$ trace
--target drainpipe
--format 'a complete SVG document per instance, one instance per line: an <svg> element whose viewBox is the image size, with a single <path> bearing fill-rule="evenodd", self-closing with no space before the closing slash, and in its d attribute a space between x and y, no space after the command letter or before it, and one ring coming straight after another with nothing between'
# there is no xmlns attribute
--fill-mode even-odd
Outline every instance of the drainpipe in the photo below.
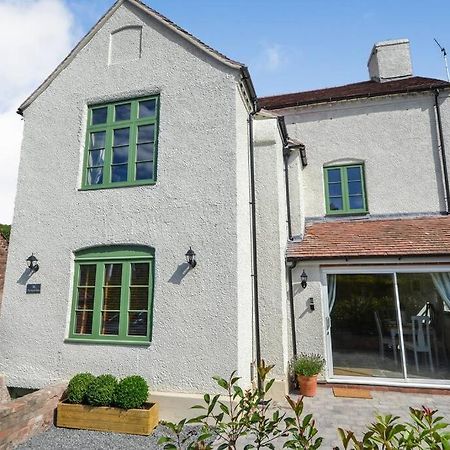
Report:
<svg viewBox="0 0 450 450"><path fill-rule="evenodd" d="M288 164L291 150L288 144L288 135L285 123L284 117L278 117L278 124L280 129L283 142L284 173L285 177L286 207L287 218L288 238L289 242L293 240L292 231L291 211L290 204L289 170ZM294 359L297 355L296 329L295 318L295 309L292 273L297 264L297 260L291 265L287 265L288 288L289 292L290 319L291 325L291 336L293 353Z"/></svg>
<svg viewBox="0 0 450 450"><path fill-rule="evenodd" d="M254 116L257 111L256 99L253 100L253 109L249 114L248 119L249 141L249 153L250 175L250 198L251 214L252 256L253 305L254 315L255 350L256 364L258 369L261 364L261 349L260 328L259 305L258 277L257 254L256 214L256 205L255 172L253 124ZM257 377L258 389L262 391L262 381L258 371L256 369Z"/></svg>
<svg viewBox="0 0 450 450"><path fill-rule="evenodd" d="M292 273L297 264L297 261L294 261L292 265L288 266L288 279L289 295L290 311L291 331L292 347L293 353L293 357L296 358L297 356L296 328L295 321L294 296Z"/></svg>
<svg viewBox="0 0 450 450"><path fill-rule="evenodd" d="M439 141L439 147L441 151L442 164L443 168L444 186L445 190L446 210L447 216L450 212L450 190L448 174L446 158L444 139L443 135L441 118L440 107L438 99L439 95L439 91L437 88L434 92L435 100L435 108L436 112L438 129Z"/></svg>

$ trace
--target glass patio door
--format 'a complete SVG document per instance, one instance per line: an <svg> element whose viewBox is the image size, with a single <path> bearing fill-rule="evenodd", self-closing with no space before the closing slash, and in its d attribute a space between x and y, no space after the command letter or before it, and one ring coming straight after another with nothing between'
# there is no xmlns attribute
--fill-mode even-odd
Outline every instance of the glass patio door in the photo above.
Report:
<svg viewBox="0 0 450 450"><path fill-rule="evenodd" d="M442 272L433 273L397 273L397 279L402 325L406 370L408 379L413 380L421 379L450 380L449 356L450 322L450 273Z"/></svg>
<svg viewBox="0 0 450 450"><path fill-rule="evenodd" d="M396 303L394 278L392 274L339 274L337 275L328 275L328 298L330 318L330 327L329 331L332 349L333 371L333 376L392 378L403 378L402 360L399 343L398 322Z"/></svg>
<svg viewBox="0 0 450 450"><path fill-rule="evenodd" d="M332 353L332 375L339 377L383 378L398 379L411 382L435 380L450 380L450 272L409 272L400 269L392 273L342 274L327 274L329 323L328 332Z"/></svg>

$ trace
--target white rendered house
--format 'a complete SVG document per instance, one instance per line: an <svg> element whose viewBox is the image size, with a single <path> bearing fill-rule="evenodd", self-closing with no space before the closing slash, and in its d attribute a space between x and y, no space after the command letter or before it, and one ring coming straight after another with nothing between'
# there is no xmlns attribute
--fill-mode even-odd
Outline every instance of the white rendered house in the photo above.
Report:
<svg viewBox="0 0 450 450"><path fill-rule="evenodd" d="M214 50L137 0L118 0L42 85L19 107L25 121L17 195L0 320L0 368L13 386L38 387L81 371L122 375L137 373L148 379L152 389L169 395L204 392L212 388L211 375L227 375L236 369L245 386L256 378L255 364L262 358L276 366L274 396L281 396L288 387L288 363L295 353L306 352L322 353L328 361L325 381L450 386L449 337L445 330L450 316L450 236L448 180L445 169L445 144L450 138L449 82L412 76L408 40L389 41L376 45L369 61L371 81L335 88L257 99L247 68ZM33 252L39 260L39 271L27 268L24 260Z"/></svg>

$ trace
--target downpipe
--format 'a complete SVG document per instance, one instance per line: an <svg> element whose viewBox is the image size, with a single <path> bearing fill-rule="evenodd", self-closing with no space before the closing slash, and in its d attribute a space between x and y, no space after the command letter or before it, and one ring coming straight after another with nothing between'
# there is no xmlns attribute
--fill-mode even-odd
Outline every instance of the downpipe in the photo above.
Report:
<svg viewBox="0 0 450 450"><path fill-rule="evenodd" d="M445 147L442 125L441 114L440 110L439 99L438 101L440 91L437 88L434 92L435 102L435 106L437 121L439 140L439 146L441 153L441 157L443 169L444 186L445 192L446 209L445 213L446 215L450 214L450 189L449 182L447 165Z"/></svg>

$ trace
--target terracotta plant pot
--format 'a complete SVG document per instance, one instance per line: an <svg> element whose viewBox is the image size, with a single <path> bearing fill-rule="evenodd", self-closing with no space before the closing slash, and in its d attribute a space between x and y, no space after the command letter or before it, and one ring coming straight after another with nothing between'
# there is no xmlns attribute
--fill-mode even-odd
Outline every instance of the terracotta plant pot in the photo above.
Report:
<svg viewBox="0 0 450 450"><path fill-rule="evenodd" d="M297 375L297 380L300 391L300 394L307 397L313 397L316 395L317 389L317 381L318 375L308 376Z"/></svg>

